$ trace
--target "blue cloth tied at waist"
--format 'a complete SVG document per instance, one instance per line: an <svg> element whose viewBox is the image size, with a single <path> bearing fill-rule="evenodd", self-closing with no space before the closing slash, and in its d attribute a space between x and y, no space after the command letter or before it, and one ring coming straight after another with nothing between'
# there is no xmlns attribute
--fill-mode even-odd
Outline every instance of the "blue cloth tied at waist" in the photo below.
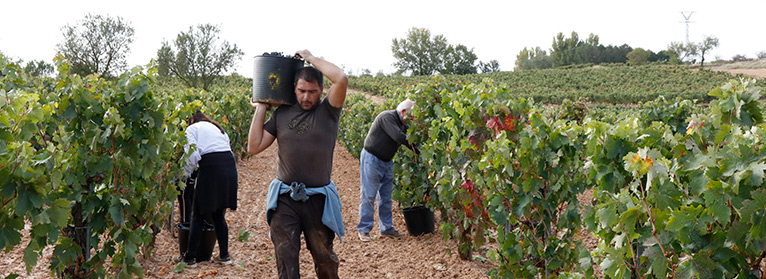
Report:
<svg viewBox="0 0 766 279"><path fill-rule="evenodd" d="M319 194L323 194L325 198L324 208L322 216L322 223L336 233L341 241L345 230L341 213L341 202L335 184L331 180L330 184L320 187L305 188L305 184L293 182L289 185L278 179L274 179L269 186L267 197L267 212L277 208L277 200L279 195L290 192L290 197L296 201L307 201L311 195Z"/></svg>

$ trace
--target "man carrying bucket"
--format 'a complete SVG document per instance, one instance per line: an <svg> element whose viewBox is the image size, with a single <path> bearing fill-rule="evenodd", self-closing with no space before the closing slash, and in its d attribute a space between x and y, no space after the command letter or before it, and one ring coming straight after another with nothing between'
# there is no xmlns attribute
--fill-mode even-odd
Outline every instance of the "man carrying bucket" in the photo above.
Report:
<svg viewBox="0 0 766 279"><path fill-rule="evenodd" d="M297 104L278 107L264 124L266 112L271 108L270 104L250 100L255 111L251 124L248 139L248 153L255 155L266 149L277 139L279 143L277 177L269 186L267 201L267 220L270 226L270 234L275 250L279 278L299 278L299 255L302 232L305 238L307 247L312 254L318 278L338 278L339 260L332 247L336 233L341 240L345 231L342 220L340 199L331 177L333 154L338 133L341 108L345 101L348 79L341 69L332 63L312 55L308 50L301 50L295 54L314 66L299 69L294 77ZM325 99L319 100L323 90L323 75L333 82Z"/></svg>
<svg viewBox="0 0 766 279"><path fill-rule="evenodd" d="M360 193L359 222L357 226L358 236L361 241L366 242L373 240L369 233L374 225L375 202L376 196L378 203L380 236L398 238L402 236L393 226L392 221L393 164L392 160L400 145L404 145L419 153L416 148L407 141L406 136L408 114L414 105L412 100L407 99L399 104L395 110L382 111L375 119L364 141L364 147L360 154Z"/></svg>

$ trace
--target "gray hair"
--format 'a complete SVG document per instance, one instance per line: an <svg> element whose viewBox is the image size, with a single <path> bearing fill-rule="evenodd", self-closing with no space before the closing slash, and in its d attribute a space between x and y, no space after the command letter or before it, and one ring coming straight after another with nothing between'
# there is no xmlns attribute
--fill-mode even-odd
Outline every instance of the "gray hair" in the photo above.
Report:
<svg viewBox="0 0 766 279"><path fill-rule="evenodd" d="M407 99L403 101L397 106L396 111L399 112L405 111L408 112L411 110L415 103L411 100L409 99Z"/></svg>

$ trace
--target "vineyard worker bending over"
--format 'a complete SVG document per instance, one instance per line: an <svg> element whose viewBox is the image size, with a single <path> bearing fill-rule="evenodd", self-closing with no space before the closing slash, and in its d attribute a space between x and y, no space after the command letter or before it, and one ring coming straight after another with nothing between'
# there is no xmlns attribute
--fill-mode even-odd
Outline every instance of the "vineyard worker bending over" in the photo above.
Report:
<svg viewBox="0 0 766 279"><path fill-rule="evenodd" d="M196 254L203 232L203 217L208 215L212 218L220 253L214 260L219 263L232 264L228 249L228 228L225 218L226 207L236 211L237 205L238 173L236 167L236 162L230 147L229 137L218 123L210 119L202 111L198 111L186 121L189 125L186 129L187 143L184 149L187 153L192 144L196 145L196 149L190 156L184 169L187 176L191 174L194 169L199 168L195 186L192 209L191 225L187 251L183 257L188 267L196 267Z"/></svg>
<svg viewBox="0 0 766 279"><path fill-rule="evenodd" d="M360 172L361 176L360 185L359 223L357 227L358 235L361 241L366 242L373 240L369 233L373 229L376 196L378 203L379 227L381 236L398 238L402 236L393 226L392 221L393 162L392 160L400 145L405 145L417 153L417 149L406 140L406 132L408 128L406 124L409 112L415 103L408 99L400 103L395 110L382 111L375 119L365 139L363 148L360 155Z"/></svg>
<svg viewBox="0 0 766 279"><path fill-rule="evenodd" d="M272 114L269 120L264 124L266 111L270 109L270 104L250 101L255 110L248 137L248 153L257 154L269 147L276 138L278 142L278 161L277 177L269 186L267 200L267 221L270 226L270 235L274 245L279 278L299 278L299 255L302 232L305 238L307 249L312 253L317 278L338 278L339 259L333 249L333 242L336 233L340 239L344 233L339 196L331 177L334 150L338 132L341 108L345 101L348 78L337 66L321 58L314 56L305 49L296 53L315 67L305 67L298 70L295 77L295 92L298 103L290 106L280 106ZM323 73L332 83L326 98L319 100L323 90Z"/></svg>

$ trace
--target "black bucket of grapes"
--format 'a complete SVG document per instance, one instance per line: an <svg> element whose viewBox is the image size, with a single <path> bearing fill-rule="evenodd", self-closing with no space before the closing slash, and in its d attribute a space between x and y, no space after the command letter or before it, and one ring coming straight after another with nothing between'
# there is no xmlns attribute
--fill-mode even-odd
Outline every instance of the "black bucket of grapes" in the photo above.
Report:
<svg viewBox="0 0 766 279"><path fill-rule="evenodd" d="M213 251L217 240L214 227L206 221L203 221L203 233L197 248L196 255L196 260L200 262L209 260ZM183 257L188 249L188 243L191 232L190 232L190 223L177 223L179 236L178 238L180 254Z"/></svg>
<svg viewBox="0 0 766 279"><path fill-rule="evenodd" d="M435 223L434 222L434 212L430 209L424 206L413 206L402 209L407 229L410 235L417 236L433 232Z"/></svg>
<svg viewBox="0 0 766 279"><path fill-rule="evenodd" d="M253 86L253 100L274 105L292 105L297 102L294 91L294 78L296 71L304 66L304 61L298 58L290 56L286 56L279 52L273 52L255 56L254 61Z"/></svg>

